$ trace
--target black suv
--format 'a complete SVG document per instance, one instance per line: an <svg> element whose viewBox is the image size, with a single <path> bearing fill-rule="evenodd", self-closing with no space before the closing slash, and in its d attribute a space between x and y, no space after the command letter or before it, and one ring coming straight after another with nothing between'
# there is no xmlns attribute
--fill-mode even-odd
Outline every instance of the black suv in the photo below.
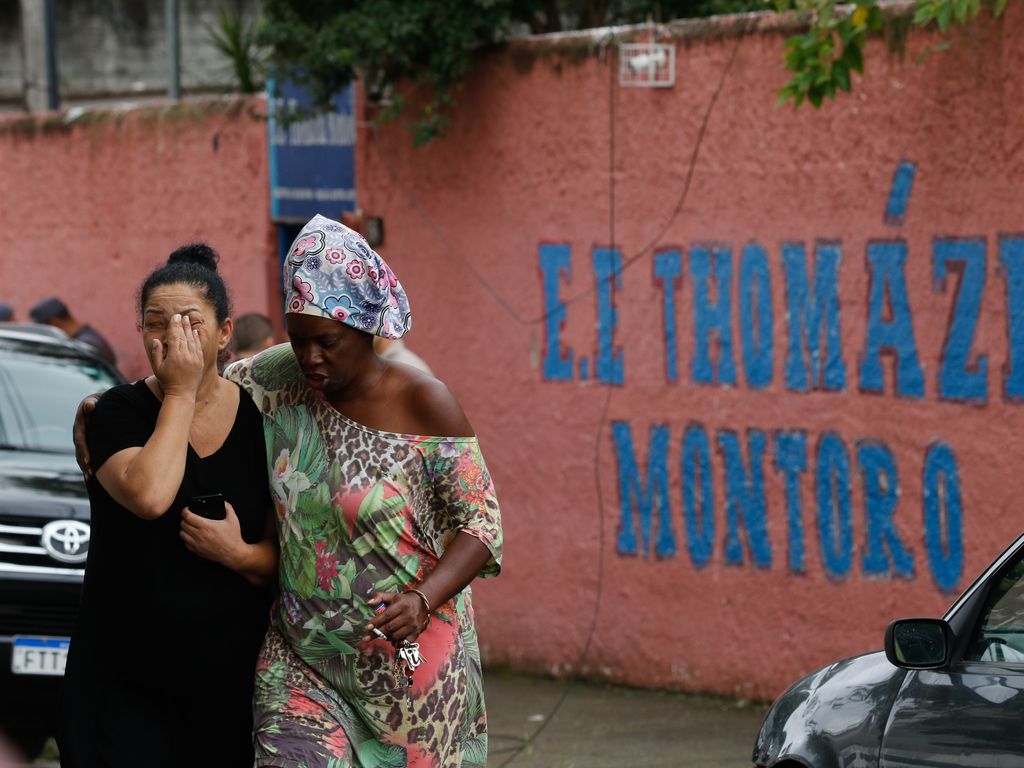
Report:
<svg viewBox="0 0 1024 768"><path fill-rule="evenodd" d="M79 601L89 543L89 506L85 486L74 457L71 429L76 407L84 396L122 382L121 375L90 348L47 326L0 324L0 731L30 758L34 758L55 727L59 685Z"/></svg>

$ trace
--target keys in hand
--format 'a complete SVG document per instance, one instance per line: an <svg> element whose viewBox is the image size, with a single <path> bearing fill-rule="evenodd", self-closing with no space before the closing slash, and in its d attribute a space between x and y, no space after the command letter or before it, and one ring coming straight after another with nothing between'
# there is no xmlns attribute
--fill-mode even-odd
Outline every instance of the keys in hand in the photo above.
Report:
<svg viewBox="0 0 1024 768"><path fill-rule="evenodd" d="M396 654L394 661L395 676L400 685L411 687L412 683L412 675L416 668L422 664L424 660L418 643L402 640L395 644ZM387 606L383 601L371 607L375 614L379 616L386 610ZM378 627L371 627L373 635L381 639L389 639Z"/></svg>
<svg viewBox="0 0 1024 768"><path fill-rule="evenodd" d="M403 641L396 646L397 652L395 659L395 674L399 684L411 687L413 680L412 675L414 671L424 660L420 652L418 643L411 643Z"/></svg>
<svg viewBox="0 0 1024 768"><path fill-rule="evenodd" d="M398 655L405 662L411 674L424 660L420 652L420 648L418 643L410 643L405 641L398 647Z"/></svg>

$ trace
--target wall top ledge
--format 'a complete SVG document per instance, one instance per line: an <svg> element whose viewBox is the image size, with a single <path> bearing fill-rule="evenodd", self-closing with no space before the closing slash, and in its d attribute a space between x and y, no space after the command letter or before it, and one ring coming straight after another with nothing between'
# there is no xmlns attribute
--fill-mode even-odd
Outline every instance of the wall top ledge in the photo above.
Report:
<svg viewBox="0 0 1024 768"><path fill-rule="evenodd" d="M759 11L689 19L683 19L660 24L646 23L603 27L584 30L527 35L510 39L506 44L518 47L525 46L576 48L583 43L595 48L605 45L613 39L618 42L649 38L651 31L655 29L659 40L710 40L747 35L798 31L807 27L807 22L794 12L780 14L772 11ZM890 3L883 0L880 5L887 20L912 16L915 6L912 0L896 0ZM855 5L840 6L852 12Z"/></svg>
<svg viewBox="0 0 1024 768"><path fill-rule="evenodd" d="M71 106L63 110L34 113L15 113L0 115L0 136L19 136L30 138L39 135L70 132L77 128L101 125L117 125L127 120L144 122L179 123L202 122L214 114L233 119L243 114L266 114L266 96L247 97L231 95L212 97L208 96L188 98L176 103L165 100L143 103L128 100L101 105L83 106Z"/></svg>

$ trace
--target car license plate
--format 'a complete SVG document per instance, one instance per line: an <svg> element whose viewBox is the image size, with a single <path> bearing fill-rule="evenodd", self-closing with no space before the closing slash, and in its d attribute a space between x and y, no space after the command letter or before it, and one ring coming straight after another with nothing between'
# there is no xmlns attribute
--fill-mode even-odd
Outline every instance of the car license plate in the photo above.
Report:
<svg viewBox="0 0 1024 768"><path fill-rule="evenodd" d="M64 674L70 639L59 637L33 637L17 636L13 638L12 661L13 674L44 675L60 676Z"/></svg>

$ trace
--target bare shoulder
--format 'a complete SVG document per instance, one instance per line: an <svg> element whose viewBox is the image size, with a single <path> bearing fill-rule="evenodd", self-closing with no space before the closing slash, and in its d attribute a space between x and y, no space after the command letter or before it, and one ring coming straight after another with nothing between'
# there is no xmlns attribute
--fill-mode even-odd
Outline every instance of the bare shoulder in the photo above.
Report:
<svg viewBox="0 0 1024 768"><path fill-rule="evenodd" d="M425 373L403 365L405 400L410 413L417 425L415 433L425 435L452 437L475 436L474 430L455 396L443 382Z"/></svg>

